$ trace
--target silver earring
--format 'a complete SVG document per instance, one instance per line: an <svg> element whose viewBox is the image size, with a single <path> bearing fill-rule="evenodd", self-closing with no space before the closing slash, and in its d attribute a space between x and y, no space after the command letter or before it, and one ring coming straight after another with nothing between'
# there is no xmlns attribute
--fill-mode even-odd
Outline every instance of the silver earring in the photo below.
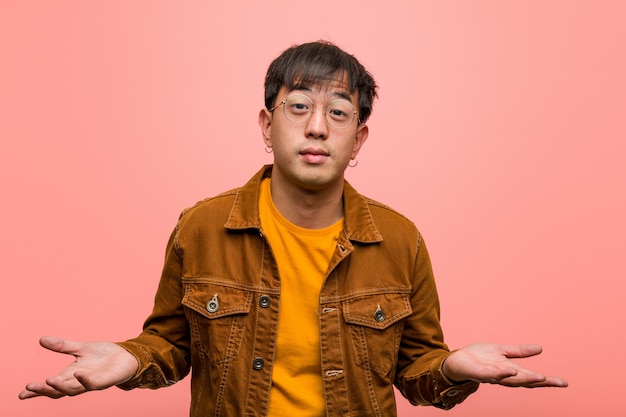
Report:
<svg viewBox="0 0 626 417"><path fill-rule="evenodd" d="M265 152L269 154L271 154L273 151L272 147L271 147L267 145L265 147Z"/></svg>
<svg viewBox="0 0 626 417"><path fill-rule="evenodd" d="M349 163L348 166L352 168L356 167L358 164L358 159L356 158L353 159L354 163L354 164Z"/></svg>

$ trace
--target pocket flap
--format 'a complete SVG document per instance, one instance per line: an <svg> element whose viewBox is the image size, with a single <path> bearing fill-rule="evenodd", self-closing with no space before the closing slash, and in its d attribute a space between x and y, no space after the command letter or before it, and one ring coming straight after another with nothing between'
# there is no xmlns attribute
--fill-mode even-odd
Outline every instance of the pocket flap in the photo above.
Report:
<svg viewBox="0 0 626 417"><path fill-rule="evenodd" d="M231 315L249 313L252 299L252 292L236 288L204 283L184 283L185 288L185 292L182 300L182 304L210 319L218 318Z"/></svg>
<svg viewBox="0 0 626 417"><path fill-rule="evenodd" d="M381 330L385 329L394 323L410 315L412 311L409 301L409 295L400 293L384 293L380 294L372 294L347 300L343 304L343 311L346 322Z"/></svg>

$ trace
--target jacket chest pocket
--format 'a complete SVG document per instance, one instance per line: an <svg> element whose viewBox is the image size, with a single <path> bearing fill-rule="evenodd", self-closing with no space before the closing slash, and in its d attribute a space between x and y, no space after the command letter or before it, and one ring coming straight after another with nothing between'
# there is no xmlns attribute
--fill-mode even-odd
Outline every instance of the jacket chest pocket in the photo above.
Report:
<svg viewBox="0 0 626 417"><path fill-rule="evenodd" d="M396 364L399 346L404 324L404 318L412 313L408 294L396 293L382 293L353 298L343 302L343 310L344 318L350 331L351 339L358 365L368 368L382 375L387 375Z"/></svg>
<svg viewBox="0 0 626 417"><path fill-rule="evenodd" d="M250 311L252 293L241 289L206 283L190 282L183 282L185 291L182 301L189 319L192 342L198 351L206 355L212 362L217 363L228 360L238 355L243 337L245 324Z"/></svg>

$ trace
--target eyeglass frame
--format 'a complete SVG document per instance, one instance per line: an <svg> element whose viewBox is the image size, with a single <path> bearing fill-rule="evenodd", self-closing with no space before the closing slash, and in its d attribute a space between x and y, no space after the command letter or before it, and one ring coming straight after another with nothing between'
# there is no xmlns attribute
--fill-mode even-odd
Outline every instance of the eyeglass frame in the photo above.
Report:
<svg viewBox="0 0 626 417"><path fill-rule="evenodd" d="M311 98L304 94L291 94L279 103L267 111L273 113L275 109L276 109L282 105L283 107L283 112L287 120L294 124L303 124L309 121L314 112L316 107L323 106L321 105L316 105ZM353 125L355 118L360 125L359 113L354 108L354 107L350 101L343 99L334 99L327 103L324 107L324 116L327 124L335 129L343 130ZM328 119L328 115L326 111L329 105L336 101L340 101L348 103L352 109L352 113L353 117L349 124L343 127L337 127L332 124ZM312 106L307 118L301 122L296 122L290 119L286 112L286 108L284 105L286 101L295 96L300 96L304 97L311 102Z"/></svg>

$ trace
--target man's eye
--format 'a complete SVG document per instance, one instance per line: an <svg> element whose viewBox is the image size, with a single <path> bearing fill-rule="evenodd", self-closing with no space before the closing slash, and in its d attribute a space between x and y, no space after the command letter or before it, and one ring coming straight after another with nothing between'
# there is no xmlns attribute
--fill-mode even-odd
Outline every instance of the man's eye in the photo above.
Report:
<svg viewBox="0 0 626 417"><path fill-rule="evenodd" d="M310 109L308 105L304 103L291 103L289 107L289 110L294 113L298 113L299 114L308 112Z"/></svg>
<svg viewBox="0 0 626 417"><path fill-rule="evenodd" d="M342 120L347 118L349 114L342 110L338 109L329 109L328 113L333 119L338 120Z"/></svg>

